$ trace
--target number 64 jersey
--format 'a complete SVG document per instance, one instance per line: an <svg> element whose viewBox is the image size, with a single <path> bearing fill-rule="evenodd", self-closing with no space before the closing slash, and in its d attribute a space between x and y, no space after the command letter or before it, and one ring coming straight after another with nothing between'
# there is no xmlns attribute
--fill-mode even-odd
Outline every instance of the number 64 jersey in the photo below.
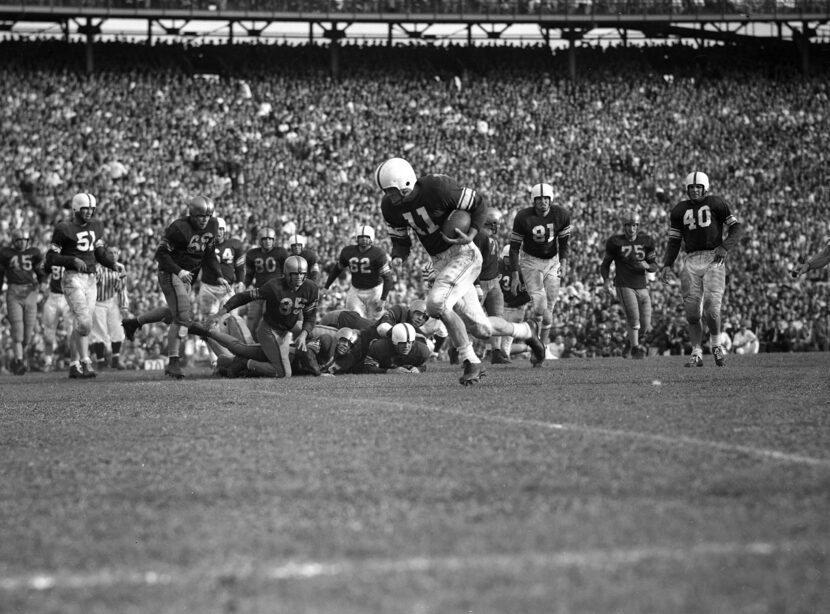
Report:
<svg viewBox="0 0 830 614"><path fill-rule="evenodd" d="M708 195L700 201L696 201L689 199L681 201L671 210L670 219L669 241L683 241L686 253L712 250L723 244L723 235L724 227L730 227L737 223L737 219L731 214L729 206L722 198L712 195Z"/></svg>

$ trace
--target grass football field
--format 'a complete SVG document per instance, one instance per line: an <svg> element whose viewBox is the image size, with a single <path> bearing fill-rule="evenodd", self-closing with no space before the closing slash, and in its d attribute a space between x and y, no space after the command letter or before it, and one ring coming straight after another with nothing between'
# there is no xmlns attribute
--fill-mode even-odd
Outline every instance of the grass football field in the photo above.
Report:
<svg viewBox="0 0 830 614"><path fill-rule="evenodd" d="M242 613L246 612L427 614L632 613L816 614L830 612L830 353L727 356L727 367L684 368L685 357L548 361L543 369L531 369L527 360L491 367L479 387L461 388L458 367L434 362L426 374L272 380L211 378L205 369L178 383L155 372L101 372L95 381L68 380L65 373L0 376L0 612L109 613Z"/></svg>

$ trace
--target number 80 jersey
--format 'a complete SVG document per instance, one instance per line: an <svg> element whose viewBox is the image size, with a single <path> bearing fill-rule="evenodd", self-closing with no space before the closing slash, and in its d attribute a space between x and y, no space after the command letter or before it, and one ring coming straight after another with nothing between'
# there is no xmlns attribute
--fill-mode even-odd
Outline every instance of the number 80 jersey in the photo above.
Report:
<svg viewBox="0 0 830 614"><path fill-rule="evenodd" d="M690 253L700 251L712 250L722 244L724 227L728 227L737 223L737 219L731 214L729 206L723 199L717 196L709 195L698 202L689 199L680 202L671 210L670 221L669 240L682 240L685 245L685 252Z"/></svg>

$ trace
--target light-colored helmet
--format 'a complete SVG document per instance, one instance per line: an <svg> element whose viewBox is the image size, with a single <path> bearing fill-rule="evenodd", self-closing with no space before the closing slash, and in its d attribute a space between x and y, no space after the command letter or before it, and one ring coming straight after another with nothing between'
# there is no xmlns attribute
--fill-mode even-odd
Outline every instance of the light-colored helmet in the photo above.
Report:
<svg viewBox="0 0 830 614"><path fill-rule="evenodd" d="M532 201L539 197L545 197L549 198L553 201L554 193L552 185L545 183L540 183L535 185L531 189L531 199Z"/></svg>
<svg viewBox="0 0 830 614"><path fill-rule="evenodd" d="M305 248L307 244L307 239L303 236L299 234L294 234L289 237L288 241L288 245L289 251L298 256Z"/></svg>
<svg viewBox="0 0 830 614"><path fill-rule="evenodd" d="M72 201L72 208L75 215L85 222L88 222L94 215L97 205L97 200L92 194L85 192L74 195ZM87 212L81 212L86 208Z"/></svg>
<svg viewBox="0 0 830 614"><path fill-rule="evenodd" d="M710 184L707 174L699 171L696 171L689 173L685 179L685 191L688 196L694 200L699 200L706 196L709 190ZM698 195L693 196L689 191L695 187L693 186L702 186L702 192Z"/></svg>
<svg viewBox="0 0 830 614"><path fill-rule="evenodd" d="M415 329L410 323L398 323L393 326L391 330L391 340L395 343L407 343L415 340Z"/></svg>
<svg viewBox="0 0 830 614"><path fill-rule="evenodd" d="M510 252L510 245L508 244L503 247L501 253L501 258L509 258Z"/></svg>
<svg viewBox="0 0 830 614"><path fill-rule="evenodd" d="M374 228L368 225L358 225L355 235L356 243L359 247L371 247L375 239L375 232Z"/></svg>
<svg viewBox="0 0 830 614"><path fill-rule="evenodd" d="M217 217L218 230L218 234L217 238L220 239L224 238L227 230L227 225L225 219L220 217Z"/></svg>
<svg viewBox="0 0 830 614"><path fill-rule="evenodd" d="M416 182L417 178L412 166L405 160L401 158L395 157L387 160L379 165L376 170L374 175L376 184L382 192L390 188L397 188L402 195L412 190Z"/></svg>

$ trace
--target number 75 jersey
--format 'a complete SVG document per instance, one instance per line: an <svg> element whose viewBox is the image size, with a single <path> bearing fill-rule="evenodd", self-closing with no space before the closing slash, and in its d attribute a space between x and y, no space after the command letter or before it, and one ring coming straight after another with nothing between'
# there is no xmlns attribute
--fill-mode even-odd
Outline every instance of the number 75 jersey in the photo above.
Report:
<svg viewBox="0 0 830 614"><path fill-rule="evenodd" d="M737 219L731 214L728 204L719 196L708 195L700 201L686 200L680 202L671 210L670 221L669 240L682 240L685 245L685 252L690 253L700 251L712 250L722 244L724 227L728 227L737 223Z"/></svg>

